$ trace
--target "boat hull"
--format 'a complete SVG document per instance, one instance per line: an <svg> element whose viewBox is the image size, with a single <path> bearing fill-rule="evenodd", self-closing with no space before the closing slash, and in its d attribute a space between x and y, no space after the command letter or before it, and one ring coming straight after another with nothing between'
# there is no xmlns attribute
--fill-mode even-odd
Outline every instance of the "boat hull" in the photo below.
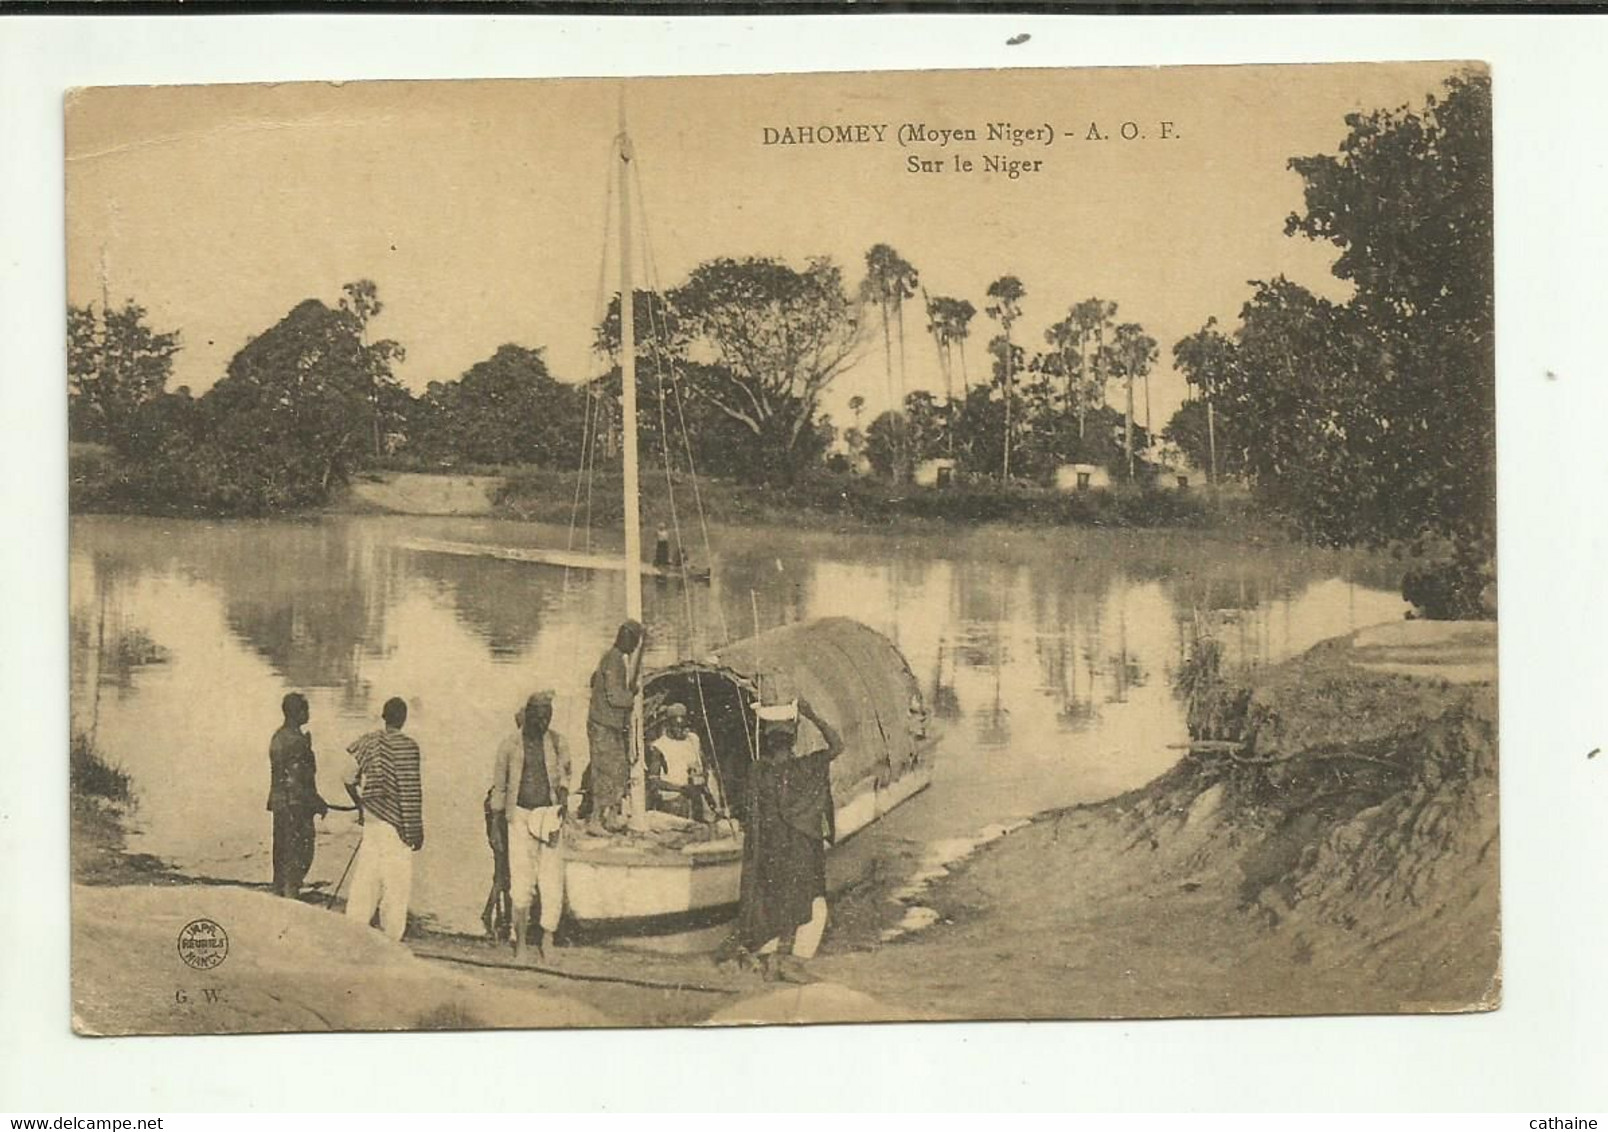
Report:
<svg viewBox="0 0 1608 1132"><path fill-rule="evenodd" d="M532 547L515 547L420 538L411 538L398 543L402 548L414 552L469 557L482 557L569 569L611 572L626 572L628 564L623 557ZM670 570L642 563L638 568L641 576L667 580L710 581L709 569Z"/></svg>
<svg viewBox="0 0 1608 1132"><path fill-rule="evenodd" d="M742 853L740 835L728 843L712 845L697 853L674 853L661 850L633 850L625 847L572 851L565 860L565 902L568 916L585 930L611 934L666 934L719 922L733 915L739 898ZM885 786L862 791L835 809L840 842L879 819L931 785L931 767L923 764Z"/></svg>

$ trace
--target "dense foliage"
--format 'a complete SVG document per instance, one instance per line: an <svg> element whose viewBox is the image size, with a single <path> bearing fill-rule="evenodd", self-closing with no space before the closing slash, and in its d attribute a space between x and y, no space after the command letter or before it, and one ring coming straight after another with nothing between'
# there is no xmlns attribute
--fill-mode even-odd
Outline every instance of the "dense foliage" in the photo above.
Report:
<svg viewBox="0 0 1608 1132"><path fill-rule="evenodd" d="M640 405L656 403L662 384L673 399L678 393L691 433L695 420L704 464L772 482L788 480L819 461L824 451L819 418L821 396L859 356L863 327L860 312L845 290L841 269L826 258L812 258L801 271L775 258L715 259L696 266L685 282L663 294L636 292L633 303ZM616 361L609 379L616 397L619 384L619 296L614 297L597 335L598 350ZM644 435L653 435L654 423L647 421Z"/></svg>
<svg viewBox="0 0 1608 1132"><path fill-rule="evenodd" d="M408 453L430 465L450 466L460 462L475 464L537 464L573 467L578 464L584 433L587 391L552 378L541 350L505 343L490 357L473 365L456 382L432 382L410 410L405 433Z"/></svg>
<svg viewBox="0 0 1608 1132"><path fill-rule="evenodd" d="M410 399L391 374L391 363L403 353L394 341L366 342L366 324L381 308L372 282L348 284L337 308L309 298L296 306L279 323L248 342L231 361L225 375L199 399L186 388L163 394L160 382L142 380L142 395L105 393L129 371L110 368L70 388L70 420L96 419L84 389L97 389L94 405L135 405L103 437L122 460L115 480L101 487L115 503L164 512L262 514L319 503L367 457L380 451L384 436L403 422ZM136 341L161 343L177 337L148 331L141 316ZM93 312L69 311L70 325L93 321ZM133 371L142 374L157 364L149 359ZM95 433L84 427L74 439L93 439Z"/></svg>
<svg viewBox="0 0 1608 1132"><path fill-rule="evenodd" d="M172 371L172 359L181 346L179 332L154 332L146 323L147 311L130 301L119 309L69 308L67 319L67 357L69 400L69 430L74 439L91 442L108 442L132 429L143 406L161 396Z"/></svg>
<svg viewBox="0 0 1608 1132"><path fill-rule="evenodd" d="M1208 328L1175 346L1175 356L1233 439L1218 456L1241 457L1258 496L1313 540L1333 544L1395 545L1419 560L1409 575L1407 596L1429 616L1467 616L1483 607L1480 594L1494 579L1495 519L1494 386L1490 94L1488 78L1470 75L1449 79L1444 98L1430 97L1423 107L1350 115L1339 153L1292 159L1290 166L1305 180L1305 211L1288 217L1286 232L1331 242L1340 252L1333 271L1355 289L1345 302L1329 301L1282 277L1257 283L1232 340ZM1189 439L1186 421L1175 421L1180 446Z"/></svg>

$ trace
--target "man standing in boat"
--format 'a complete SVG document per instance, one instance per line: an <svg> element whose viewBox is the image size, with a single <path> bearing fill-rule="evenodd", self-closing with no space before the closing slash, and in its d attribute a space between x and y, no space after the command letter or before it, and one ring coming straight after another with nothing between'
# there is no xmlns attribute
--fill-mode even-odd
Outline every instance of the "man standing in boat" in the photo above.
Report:
<svg viewBox="0 0 1608 1132"><path fill-rule="evenodd" d="M622 805L630 780L630 725L640 667L640 651L644 642L644 627L633 619L620 624L614 643L601 657L591 677L591 692L587 727L591 804L590 832L613 832L623 828Z"/></svg>
<svg viewBox="0 0 1608 1132"><path fill-rule="evenodd" d="M506 815L514 952L516 961L524 959L532 894L540 899L540 915L536 951L539 960L545 957L544 942L553 938L562 916L564 896L564 869L558 842L568 798L571 764L567 743L550 728L553 712L553 692L545 691L532 694L515 717L519 732L507 737L497 750L488 805Z"/></svg>
<svg viewBox="0 0 1608 1132"><path fill-rule="evenodd" d="M309 703L301 693L291 692L282 699L283 724L271 738L269 755L271 780L266 808L273 814L273 841L272 845L273 893L296 899L315 855L314 819L329 811L316 786L316 760L309 735L302 730L310 719Z"/></svg>
<svg viewBox="0 0 1608 1132"><path fill-rule="evenodd" d="M788 696L778 680L762 680L761 702L757 706L760 752L747 777L747 809L736 943L746 955L759 955L766 978L802 982L810 980L800 960L813 957L826 923L825 845L835 837L829 764L844 750L840 736L803 698ZM825 741L827 747L798 755L799 719L810 720Z"/></svg>
<svg viewBox="0 0 1608 1132"><path fill-rule="evenodd" d="M393 696L381 709L385 728L365 734L347 748L354 758L345 776L347 790L357 804L363 832L354 868L346 915L367 926L378 909L383 933L399 941L405 932L412 881L412 855L423 847L421 753L417 742L402 731L408 713L406 702Z"/></svg>

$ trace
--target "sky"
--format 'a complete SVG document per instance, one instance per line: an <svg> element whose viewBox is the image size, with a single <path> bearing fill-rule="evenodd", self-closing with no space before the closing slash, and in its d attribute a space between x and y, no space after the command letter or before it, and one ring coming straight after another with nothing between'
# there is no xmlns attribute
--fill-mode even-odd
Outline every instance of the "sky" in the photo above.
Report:
<svg viewBox="0 0 1608 1132"><path fill-rule="evenodd" d="M577 382L601 370L590 343L605 296L618 290L617 235L607 183L623 100L642 184L636 237L644 284L676 285L697 263L720 256L832 257L856 286L868 247L887 242L916 267L927 294L967 298L978 308L966 359L974 381L986 371L988 283L1014 273L1027 289L1013 337L1031 353L1072 303L1094 296L1119 303L1118 321L1138 321L1161 346L1150 407L1159 428L1187 391L1171 365L1171 345L1213 316L1231 327L1255 280L1282 274L1337 298L1347 289L1329 273L1336 249L1283 233L1285 216L1301 207L1301 179L1286 167L1290 156L1336 152L1349 112L1419 103L1459 66L1445 63L875 73L620 80L428 81L86 89L67 97L68 302L138 301L156 328L183 333L171 385L208 389L242 345L310 296L334 305L347 281L373 278L385 306L371 333L401 341L408 353L396 374L412 390L455 377L508 342L542 348L556 377ZM865 397L867 421L901 390L887 381L877 328L857 364L830 389L823 407L844 425L850 396ZM906 310L906 389L943 387L919 298ZM987 125L1007 122L1054 136L1050 145L988 142ZM978 140L898 142L913 127L977 130ZM810 128L869 142L765 144ZM1042 163L1016 179L984 169L990 155ZM911 157L936 163L941 172L909 171Z"/></svg>

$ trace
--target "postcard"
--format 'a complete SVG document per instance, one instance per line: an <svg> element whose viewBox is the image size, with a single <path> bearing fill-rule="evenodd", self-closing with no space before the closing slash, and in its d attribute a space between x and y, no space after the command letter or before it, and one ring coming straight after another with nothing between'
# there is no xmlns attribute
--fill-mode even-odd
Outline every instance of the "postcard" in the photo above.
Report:
<svg viewBox="0 0 1608 1132"><path fill-rule="evenodd" d="M77 89L66 100L73 1027L85 1036L1491 1011L1500 1004L1491 77L1478 61Z"/></svg>

